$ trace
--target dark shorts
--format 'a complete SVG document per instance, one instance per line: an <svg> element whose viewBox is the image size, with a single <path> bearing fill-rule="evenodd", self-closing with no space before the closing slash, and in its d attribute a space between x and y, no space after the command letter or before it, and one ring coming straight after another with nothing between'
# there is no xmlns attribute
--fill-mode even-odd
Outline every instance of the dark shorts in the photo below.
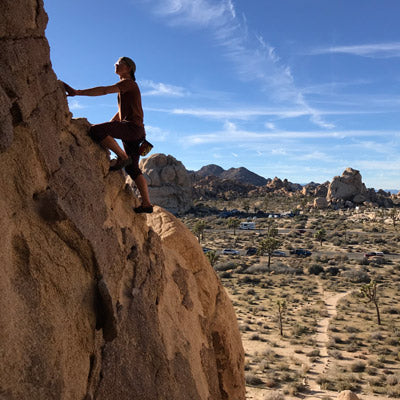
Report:
<svg viewBox="0 0 400 400"><path fill-rule="evenodd" d="M97 142L100 142L108 136L118 139L121 139L124 145L125 151L133 160L132 164L125 168L126 172L130 175L132 179L136 179L142 173L139 167L139 156L138 152L140 143L144 140L146 135L144 127L140 127L132 122L126 121L113 121L104 123L92 125L89 131L90 137Z"/></svg>

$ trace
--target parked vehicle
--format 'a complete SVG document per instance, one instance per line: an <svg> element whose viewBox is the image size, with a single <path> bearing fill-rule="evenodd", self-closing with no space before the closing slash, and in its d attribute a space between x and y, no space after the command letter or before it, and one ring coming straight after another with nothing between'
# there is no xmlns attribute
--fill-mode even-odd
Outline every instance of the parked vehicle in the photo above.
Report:
<svg viewBox="0 0 400 400"><path fill-rule="evenodd" d="M284 251L276 250L272 253L272 256L285 257L286 257L286 253Z"/></svg>
<svg viewBox="0 0 400 400"><path fill-rule="evenodd" d="M255 222L241 222L239 228L239 229L246 230L252 230L256 229Z"/></svg>
<svg viewBox="0 0 400 400"><path fill-rule="evenodd" d="M248 247L246 250L246 255L253 255L257 254L257 248L253 247Z"/></svg>
<svg viewBox="0 0 400 400"><path fill-rule="evenodd" d="M239 255L239 251L237 250L231 249L227 248L229 249L223 249L222 254L225 255Z"/></svg>
<svg viewBox="0 0 400 400"><path fill-rule="evenodd" d="M377 252L371 251L373 252L368 252L364 254L365 259L366 258L373 257L384 257L384 253L382 252Z"/></svg>
<svg viewBox="0 0 400 400"><path fill-rule="evenodd" d="M212 249L205 247L203 247L203 251L204 253L208 253L208 252L212 251Z"/></svg>
<svg viewBox="0 0 400 400"><path fill-rule="evenodd" d="M312 252L308 250L302 249L294 249L296 250L291 250L290 253L291 254L295 255L299 257L308 257L312 255Z"/></svg>

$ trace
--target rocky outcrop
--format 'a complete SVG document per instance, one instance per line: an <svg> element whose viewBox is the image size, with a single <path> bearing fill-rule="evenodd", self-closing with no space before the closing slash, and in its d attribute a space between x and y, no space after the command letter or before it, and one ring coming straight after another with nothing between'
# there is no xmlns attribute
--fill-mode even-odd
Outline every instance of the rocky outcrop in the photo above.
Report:
<svg viewBox="0 0 400 400"><path fill-rule="evenodd" d="M189 210L192 205L192 184L188 172L182 163L170 155L159 154L155 154L141 160L140 166L148 182L150 198L153 203L161 206L174 214L182 214Z"/></svg>
<svg viewBox="0 0 400 400"><path fill-rule="evenodd" d="M376 206L392 207L393 203L390 198L390 194L383 191L376 192L374 189L367 189L365 185L362 181L361 175L359 171L351 168L346 168L346 169L341 176L335 176L329 186L327 196L327 201L333 205L342 206L348 206L359 205L365 203L371 203Z"/></svg>
<svg viewBox="0 0 400 400"><path fill-rule="evenodd" d="M328 189L327 200L329 201L342 200L346 201L347 200L352 201L356 198L360 202L366 201L367 197L367 190L365 186L362 182L362 180L360 172L351 168L348 168L343 172L342 176L335 176L330 184Z"/></svg>
<svg viewBox="0 0 400 400"><path fill-rule="evenodd" d="M340 392L338 396L337 395L337 400L359 400L359 397L353 392L349 390L345 390L341 392Z"/></svg>
<svg viewBox="0 0 400 400"><path fill-rule="evenodd" d="M6 0L0 3L0 62L0 188L0 222L2 237L0 244L0 355L0 398L21 400L72 399L210 400L244 399L243 350L232 305L194 237L175 217L157 206L152 216L135 215L131 208L139 203L121 172L108 173L109 161L107 153L87 137L88 123L84 120L71 120L65 97L51 67L48 44L44 36L46 17L41 0Z"/></svg>
<svg viewBox="0 0 400 400"><path fill-rule="evenodd" d="M227 179L223 179L213 176L208 176L193 183L193 197L200 200L209 199L217 199L229 200L234 199L245 196L253 190L257 189L255 186L247 184L240 183L240 182Z"/></svg>
<svg viewBox="0 0 400 400"><path fill-rule="evenodd" d="M275 177L273 180L266 185L269 189L273 191L277 191L283 189L287 192L292 192L299 191L303 190L301 185L290 182L285 178L283 181L279 178Z"/></svg>

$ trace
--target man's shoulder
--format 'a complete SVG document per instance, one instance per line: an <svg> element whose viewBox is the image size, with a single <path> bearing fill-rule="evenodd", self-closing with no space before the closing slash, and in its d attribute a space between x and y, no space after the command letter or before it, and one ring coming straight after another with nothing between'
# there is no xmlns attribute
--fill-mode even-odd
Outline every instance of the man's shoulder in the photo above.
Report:
<svg viewBox="0 0 400 400"><path fill-rule="evenodd" d="M131 91L135 91L138 90L138 86L135 81L134 81L131 79L126 79L119 81L117 84L121 92Z"/></svg>

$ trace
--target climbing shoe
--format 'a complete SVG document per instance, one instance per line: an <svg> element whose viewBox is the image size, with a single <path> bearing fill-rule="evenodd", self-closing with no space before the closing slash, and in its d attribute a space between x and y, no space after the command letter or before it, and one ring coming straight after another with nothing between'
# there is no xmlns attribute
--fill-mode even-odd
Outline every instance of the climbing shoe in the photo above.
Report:
<svg viewBox="0 0 400 400"><path fill-rule="evenodd" d="M119 170L128 166L133 162L131 157L129 157L126 159L124 159L124 160L118 157L115 162L111 165L110 166L109 170L111 171L115 171Z"/></svg>
<svg viewBox="0 0 400 400"><path fill-rule="evenodd" d="M142 205L133 209L137 213L152 213L153 211L153 206L142 206Z"/></svg>

